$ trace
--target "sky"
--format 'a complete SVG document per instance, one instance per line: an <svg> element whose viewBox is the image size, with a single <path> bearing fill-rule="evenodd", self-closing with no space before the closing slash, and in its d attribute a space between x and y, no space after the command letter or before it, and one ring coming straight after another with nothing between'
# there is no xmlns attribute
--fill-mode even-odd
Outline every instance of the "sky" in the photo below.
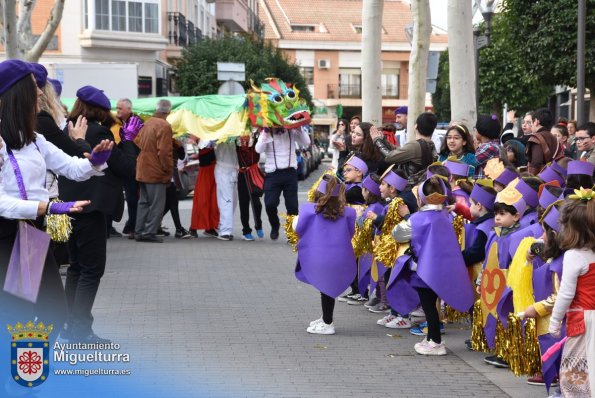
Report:
<svg viewBox="0 0 595 398"><path fill-rule="evenodd" d="M432 24L437 26L442 29L447 30L447 0L430 0L431 16L432 20Z"/></svg>

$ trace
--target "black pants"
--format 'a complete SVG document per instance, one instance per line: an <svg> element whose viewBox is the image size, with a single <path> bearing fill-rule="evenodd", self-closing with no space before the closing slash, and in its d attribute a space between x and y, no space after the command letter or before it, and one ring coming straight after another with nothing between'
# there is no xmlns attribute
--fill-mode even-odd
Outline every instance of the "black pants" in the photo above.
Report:
<svg viewBox="0 0 595 398"><path fill-rule="evenodd" d="M436 293L432 289L426 288L416 288L419 296L422 308L425 314L428 327L427 341L431 340L437 343L441 343L440 322L438 311L436 304L438 297Z"/></svg>
<svg viewBox="0 0 595 398"><path fill-rule="evenodd" d="M328 296L321 292L321 299L322 311L323 315L322 317L323 321L327 324L331 324L333 321L333 316L335 303L335 299L329 296Z"/></svg>
<svg viewBox="0 0 595 398"><path fill-rule="evenodd" d="M99 227L105 224L105 215L100 212L87 213L74 215L72 223L72 232L69 242L69 251L71 264L68 269L65 289L69 312L69 329L77 336L84 337L92 332L93 317L91 312L101 279L105 271L106 259L106 238L105 229Z"/></svg>
<svg viewBox="0 0 595 398"><path fill-rule="evenodd" d="M165 203L164 216L170 210L172 218L177 232L184 229L181 223L179 212L179 202L178 193L175 185L172 181L166 190L166 199Z"/></svg>
<svg viewBox="0 0 595 398"><path fill-rule="evenodd" d="M126 221L125 228L130 231L134 232L136 225L136 218L139 199L139 187L138 183L135 178L129 178L124 180L124 184L125 198L127 206L128 212L128 220Z"/></svg>
<svg viewBox="0 0 595 398"><path fill-rule="evenodd" d="M237 185L240 213L240 217L242 225L242 234L244 235L252 232L250 225L250 202L252 202L252 206L255 225L256 230L262 230L262 221L261 216L262 210L262 206L259 195L250 192L249 183L246 173L239 173Z"/></svg>
<svg viewBox="0 0 595 398"><path fill-rule="evenodd" d="M298 186L297 171L293 168L278 170L266 174L264 182L264 199L266 212L270 223L273 230L278 230L280 227L280 222L278 216L277 209L279 205L281 193L283 193L287 215L298 215Z"/></svg>

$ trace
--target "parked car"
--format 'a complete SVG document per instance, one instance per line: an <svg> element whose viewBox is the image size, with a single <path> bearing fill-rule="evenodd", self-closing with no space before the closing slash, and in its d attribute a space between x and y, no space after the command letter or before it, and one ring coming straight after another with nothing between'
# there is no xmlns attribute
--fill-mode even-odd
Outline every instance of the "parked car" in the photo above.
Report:
<svg viewBox="0 0 595 398"><path fill-rule="evenodd" d="M185 156L183 160L178 160L176 173L174 176L174 180L178 193L179 199L185 199L194 189L198 172L199 165L198 156L198 146L182 138L181 141L185 152Z"/></svg>

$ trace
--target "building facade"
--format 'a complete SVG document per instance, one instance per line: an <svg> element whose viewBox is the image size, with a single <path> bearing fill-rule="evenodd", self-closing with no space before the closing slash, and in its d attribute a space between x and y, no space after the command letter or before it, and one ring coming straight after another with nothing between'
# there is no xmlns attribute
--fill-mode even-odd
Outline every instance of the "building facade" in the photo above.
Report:
<svg viewBox="0 0 595 398"><path fill-rule="evenodd" d="M265 25L265 38L284 51L287 57L299 66L313 96L316 107L315 124L324 130L335 129L338 108L343 110L343 116L361 115L362 100L361 79L362 60L361 55L362 21L363 0L310 0L306 3L289 0L260 0L260 16ZM381 59L382 63L381 90L382 96L383 118L384 122L393 122L395 107L407 105L409 60L411 47L407 32L412 24L409 2L400 0L385 0L383 10ZM430 51L443 51L447 45L447 34L434 28L431 39Z"/></svg>

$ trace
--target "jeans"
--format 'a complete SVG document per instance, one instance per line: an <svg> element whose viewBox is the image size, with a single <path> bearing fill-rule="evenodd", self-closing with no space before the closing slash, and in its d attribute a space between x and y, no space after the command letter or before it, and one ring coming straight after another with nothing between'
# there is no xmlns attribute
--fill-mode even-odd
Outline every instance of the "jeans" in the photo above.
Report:
<svg viewBox="0 0 595 398"><path fill-rule="evenodd" d="M245 173L239 173L237 186L238 190L239 205L240 211L240 217L242 225L242 234L245 235L252 232L250 225L250 206L252 206L254 221L256 230L262 230L262 224L261 216L262 210L262 205L260 200L260 196L250 192L250 184Z"/></svg>

